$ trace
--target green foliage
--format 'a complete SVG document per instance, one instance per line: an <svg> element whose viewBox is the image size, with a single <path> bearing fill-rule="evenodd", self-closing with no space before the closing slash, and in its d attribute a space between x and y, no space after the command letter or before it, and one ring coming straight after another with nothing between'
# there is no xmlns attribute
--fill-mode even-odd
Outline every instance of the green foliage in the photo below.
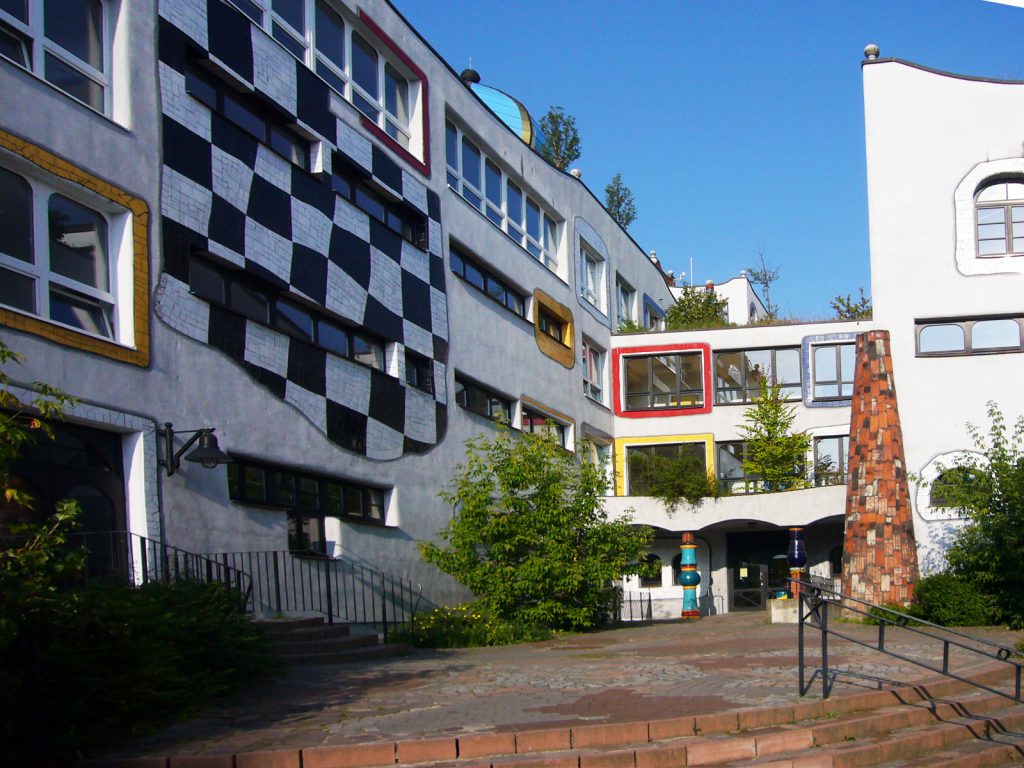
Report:
<svg viewBox="0 0 1024 768"><path fill-rule="evenodd" d="M1011 430L997 404L988 402L990 425L987 435L972 424L968 429L978 454L963 454L948 468L940 468L942 500L947 506L963 511L967 518L967 524L958 531L947 555L950 572L997 600L997 619L1018 629L1024 627L1024 417L1019 417Z"/></svg>
<svg viewBox="0 0 1024 768"><path fill-rule="evenodd" d="M674 304L666 310L666 330L686 330L700 328L714 328L728 326L727 316L728 300L720 297L712 290L688 285L684 285Z"/></svg>
<svg viewBox="0 0 1024 768"><path fill-rule="evenodd" d="M507 620L497 616L484 605L476 602L452 607L440 607L424 615L417 615L410 629L401 639L417 647L448 648L503 645L549 639L553 632L545 627Z"/></svg>
<svg viewBox="0 0 1024 768"><path fill-rule="evenodd" d="M991 624L996 612L996 602L994 598L980 590L977 585L951 573L942 573L921 578L915 586L911 611L914 615L931 622L945 626L983 626Z"/></svg>
<svg viewBox="0 0 1024 768"><path fill-rule="evenodd" d="M779 277L779 267L767 264L763 249L759 249L758 255L759 261L757 267L748 267L746 271L750 282L761 288L764 296L764 304L769 320L777 319L779 312L779 306L771 301L771 289Z"/></svg>
<svg viewBox="0 0 1024 768"><path fill-rule="evenodd" d="M627 229L637 217L637 210L632 191L623 183L621 173L616 173L605 189L605 206L609 214L623 229Z"/></svg>
<svg viewBox="0 0 1024 768"><path fill-rule="evenodd" d="M863 617L861 623L868 625L876 626L882 623L881 619L886 619L885 623L889 625L905 623L908 626L913 626L918 623L911 620L903 620L896 616L893 612L895 612L913 616L917 615L914 611L913 607L908 607L896 602L886 603L880 607L873 606L868 610L867 615Z"/></svg>
<svg viewBox="0 0 1024 768"><path fill-rule="evenodd" d="M589 452L581 447L575 454L562 449L549 435L515 434L503 428L492 438L482 435L468 441L466 463L458 466L447 490L439 495L455 508L452 521L438 533L443 543L420 542L422 557L469 588L477 596L477 604L487 613L508 622L559 629L587 629L604 621L616 600L613 580L635 571L652 536L648 528L634 527L628 519L609 521L601 505L606 482L603 469L588 459Z"/></svg>
<svg viewBox="0 0 1024 768"><path fill-rule="evenodd" d="M630 451L629 456L630 477L633 484L644 489L646 494L663 502L669 515L673 514L684 503L694 508L699 507L705 498L718 496L718 487L701 460L690 452L681 451L672 456Z"/></svg>
<svg viewBox="0 0 1024 768"><path fill-rule="evenodd" d="M651 329L646 328L630 318L628 318L620 321L617 332L622 334L643 333L647 332Z"/></svg>
<svg viewBox="0 0 1024 768"><path fill-rule="evenodd" d="M872 319L872 308L871 299L865 296L863 287L859 287L859 300L852 300L850 293L845 296L837 295L829 304L835 312L837 320L853 320Z"/></svg>
<svg viewBox="0 0 1024 768"><path fill-rule="evenodd" d="M572 163L580 157L581 151L581 141L574 117L566 113L561 106L552 106L540 121L540 128L548 143L542 147L541 154L547 161L560 170L567 170Z"/></svg>
<svg viewBox="0 0 1024 768"><path fill-rule="evenodd" d="M744 468L748 474L755 474L761 478L767 491L806 487L807 483L803 470L804 462L811 443L811 436L804 432L792 433L792 427L796 414L795 409L786 403L782 385L777 382L769 383L769 377L766 373L760 380L760 392L758 398L744 413L745 424L738 428L745 443Z"/></svg>

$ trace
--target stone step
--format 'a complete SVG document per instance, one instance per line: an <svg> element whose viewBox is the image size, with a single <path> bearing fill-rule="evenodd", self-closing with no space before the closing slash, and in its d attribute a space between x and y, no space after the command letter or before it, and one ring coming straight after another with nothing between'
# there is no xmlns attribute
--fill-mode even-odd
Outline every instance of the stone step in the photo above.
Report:
<svg viewBox="0 0 1024 768"><path fill-rule="evenodd" d="M372 644L348 649L323 652L304 653L290 656L284 659L288 664L296 666L319 666L352 663L404 655L409 652L409 647L405 643L379 644L371 637Z"/></svg>
<svg viewBox="0 0 1024 768"><path fill-rule="evenodd" d="M254 623L258 626L268 635L286 634L298 630L323 626L325 623L323 617L310 617L306 618L301 618L279 619L255 621Z"/></svg>
<svg viewBox="0 0 1024 768"><path fill-rule="evenodd" d="M280 658L287 660L303 655L336 653L371 646L376 646L378 642L376 635L345 635L343 636L319 640L315 639L277 643L272 644L273 652Z"/></svg>
<svg viewBox="0 0 1024 768"><path fill-rule="evenodd" d="M268 635L271 642L275 644L282 645L346 637L352 634L351 627L347 624L321 624L321 625L297 628L287 632L277 631Z"/></svg>

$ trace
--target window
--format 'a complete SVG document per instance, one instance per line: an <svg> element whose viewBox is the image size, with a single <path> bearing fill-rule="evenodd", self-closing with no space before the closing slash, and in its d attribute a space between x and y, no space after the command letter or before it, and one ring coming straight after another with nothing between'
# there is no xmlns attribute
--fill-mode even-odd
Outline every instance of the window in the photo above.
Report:
<svg viewBox="0 0 1024 768"><path fill-rule="evenodd" d="M526 318L526 300L523 294L510 287L504 279L496 276L473 260L462 251L453 245L449 249L450 264L452 271L488 296L499 304L521 317Z"/></svg>
<svg viewBox="0 0 1024 768"><path fill-rule="evenodd" d="M6 0L0 3L0 55L29 70L79 101L100 112L107 113L110 107L109 78L111 55L107 29L110 23L107 4L99 0L78 0L74 2L51 0Z"/></svg>
<svg viewBox="0 0 1024 768"><path fill-rule="evenodd" d="M664 316L664 312L645 297L643 304L644 311L643 322L643 326L648 329L654 331L664 330L665 325Z"/></svg>
<svg viewBox="0 0 1024 768"><path fill-rule="evenodd" d="M855 359L855 344L847 344L812 346L813 364L813 396L815 400L843 399L852 397Z"/></svg>
<svg viewBox="0 0 1024 768"><path fill-rule="evenodd" d="M1024 316L932 321L916 321L917 350L918 356L937 356L970 355L1007 352L1019 352L1024 350Z"/></svg>
<svg viewBox="0 0 1024 768"><path fill-rule="evenodd" d="M415 388L428 393L433 393L433 367L430 359L406 349L405 358L405 373L406 383Z"/></svg>
<svg viewBox="0 0 1024 768"><path fill-rule="evenodd" d="M582 275L581 295L588 302L604 313L605 305L604 295L605 289L605 260L585 241L581 239L580 243Z"/></svg>
<svg viewBox="0 0 1024 768"><path fill-rule="evenodd" d="M966 466L954 466L945 469L931 482L929 492L929 505L934 508L949 508L958 509L962 508L963 503L969 496L964 489L968 487L981 485L987 482L986 476L979 468Z"/></svg>
<svg viewBox="0 0 1024 768"><path fill-rule="evenodd" d="M115 213L112 205L81 192L55 188L39 180L0 167L0 304L94 335L116 340L128 334L118 333L116 293L116 247L112 247L111 231L124 231L127 213Z"/></svg>
<svg viewBox="0 0 1024 768"><path fill-rule="evenodd" d="M365 178L365 172L358 171L339 154L335 153L332 163L332 187L336 194L352 203L366 213L421 250L428 250L428 234L427 217L410 206L390 200L371 186Z"/></svg>
<svg viewBox="0 0 1024 768"><path fill-rule="evenodd" d="M994 183L990 183L980 189L975 198L977 249L978 257L999 256L1024 253L1024 180L1001 180Z"/></svg>
<svg viewBox="0 0 1024 768"><path fill-rule="evenodd" d="M538 304L537 311L537 324L542 333L547 335L561 343L565 344L565 325L557 318Z"/></svg>
<svg viewBox="0 0 1024 768"><path fill-rule="evenodd" d="M484 215L510 238L552 271L556 271L560 229L553 216L544 210L538 202L524 193L521 187L512 179L452 122L446 121L447 184Z"/></svg>
<svg viewBox="0 0 1024 768"><path fill-rule="evenodd" d="M849 435L841 435L830 437L819 437L814 440L814 485L819 486L841 485L846 483L848 469Z"/></svg>
<svg viewBox="0 0 1024 768"><path fill-rule="evenodd" d="M625 323L635 322L636 291L619 277L616 278L616 327L620 328Z"/></svg>
<svg viewBox="0 0 1024 768"><path fill-rule="evenodd" d="M551 435L561 447L567 448L568 434L568 428L563 424L557 422L545 415L523 407L521 419L521 431L530 433Z"/></svg>
<svg viewBox="0 0 1024 768"><path fill-rule="evenodd" d="M189 283L191 293L207 301L224 307L251 320L270 326L283 333L310 343L333 354L381 371L385 369L384 344L378 340L361 331L349 327L311 308L279 295L276 290L241 271L224 269L205 260L193 257L190 261Z"/></svg>
<svg viewBox="0 0 1024 768"><path fill-rule="evenodd" d="M338 6L326 0L231 0L239 9L267 31L286 49L315 72L373 123L404 149L409 150L412 143L411 118L417 96L419 79L404 63L390 56L385 48L370 41L369 32L357 30L354 24L339 13Z"/></svg>
<svg viewBox="0 0 1024 768"><path fill-rule="evenodd" d="M480 415L497 420L511 421L512 407L512 401L462 377L457 375L455 379L455 402L464 408Z"/></svg>
<svg viewBox="0 0 1024 768"><path fill-rule="evenodd" d="M626 410L636 410L670 408L701 408L704 403L702 354L698 352L624 358L625 376Z"/></svg>
<svg viewBox="0 0 1024 768"><path fill-rule="evenodd" d="M604 403L604 374L605 352L597 347L590 340L583 338L581 360L583 368L583 389L586 396L600 403Z"/></svg>
<svg viewBox="0 0 1024 768"><path fill-rule="evenodd" d="M715 404L747 403L754 401L759 396L761 379L766 375L770 375L772 383L781 383L784 398L795 399L801 396L800 373L800 352L798 348L785 348L744 351L718 352L714 357L715 381Z"/></svg>
<svg viewBox="0 0 1024 768"><path fill-rule="evenodd" d="M662 586L662 574L663 564L661 559L657 554L648 553L645 558L649 571L654 575L640 577L640 587L645 588L656 588Z"/></svg>
<svg viewBox="0 0 1024 768"><path fill-rule="evenodd" d="M720 489L725 494L739 494L756 492L761 489L760 476L755 473L748 473L743 464L745 457L746 447L743 441L731 441L716 444L716 466Z"/></svg>
<svg viewBox="0 0 1024 768"><path fill-rule="evenodd" d="M627 496L650 496L650 489L655 479L653 475L654 467L643 460L647 457L660 457L666 459L675 459L689 456L698 465L706 471L705 443L701 442L690 442L627 447L626 451L629 479Z"/></svg>
<svg viewBox="0 0 1024 768"><path fill-rule="evenodd" d="M385 524L385 489L333 477L263 463L239 457L233 457L234 461L227 465L229 497L237 502L287 510L289 514L289 544L292 549L319 551L323 541L323 518L327 516L376 525Z"/></svg>
<svg viewBox="0 0 1024 768"><path fill-rule="evenodd" d="M246 132L292 163L306 170L310 170L310 151L308 142L290 129L283 120L256 96L240 93L211 75L189 68L186 72L186 89L190 95Z"/></svg>

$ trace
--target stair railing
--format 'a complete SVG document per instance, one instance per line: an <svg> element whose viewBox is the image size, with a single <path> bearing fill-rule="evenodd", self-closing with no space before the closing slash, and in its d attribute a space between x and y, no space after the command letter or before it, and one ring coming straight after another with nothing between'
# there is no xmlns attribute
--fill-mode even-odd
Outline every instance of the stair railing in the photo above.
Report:
<svg viewBox="0 0 1024 768"><path fill-rule="evenodd" d="M372 567L345 559L327 557L319 552L278 550L210 554L211 558L250 575L253 583L253 602L257 611L276 615L313 613L323 615L329 624L340 621L380 628L385 643L394 631L408 628L418 608L422 593L421 585L407 578L390 575Z"/></svg>
<svg viewBox="0 0 1024 768"><path fill-rule="evenodd" d="M829 638L834 637L851 642L1020 703L1024 703L1022 696L1022 654L1013 648L957 630L950 629L901 612L847 595L818 582L790 579L791 587L799 591L799 626L798 631L799 693L805 696L814 680L806 680L805 641L805 626L821 632L821 660L822 698L827 699L831 692L836 674L829 666ZM954 648L973 654L972 658L982 658L1004 663L1014 672L1014 693L1001 690L952 670L950 654ZM941 662L910 657L886 645L886 627L897 627L937 642L936 653L941 647ZM877 640L869 642L837 629L831 621L839 610L878 621Z"/></svg>

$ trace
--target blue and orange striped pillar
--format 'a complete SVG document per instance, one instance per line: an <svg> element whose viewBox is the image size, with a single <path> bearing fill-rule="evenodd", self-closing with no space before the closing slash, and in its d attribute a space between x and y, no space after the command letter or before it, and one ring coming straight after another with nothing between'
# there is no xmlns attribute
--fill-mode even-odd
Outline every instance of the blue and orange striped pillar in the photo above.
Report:
<svg viewBox="0 0 1024 768"><path fill-rule="evenodd" d="M683 599L681 617L685 619L700 619L700 614L697 598L697 588L700 582L700 575L697 569L696 547L695 536L693 532L683 532L681 538L681 552L679 582L683 588Z"/></svg>

